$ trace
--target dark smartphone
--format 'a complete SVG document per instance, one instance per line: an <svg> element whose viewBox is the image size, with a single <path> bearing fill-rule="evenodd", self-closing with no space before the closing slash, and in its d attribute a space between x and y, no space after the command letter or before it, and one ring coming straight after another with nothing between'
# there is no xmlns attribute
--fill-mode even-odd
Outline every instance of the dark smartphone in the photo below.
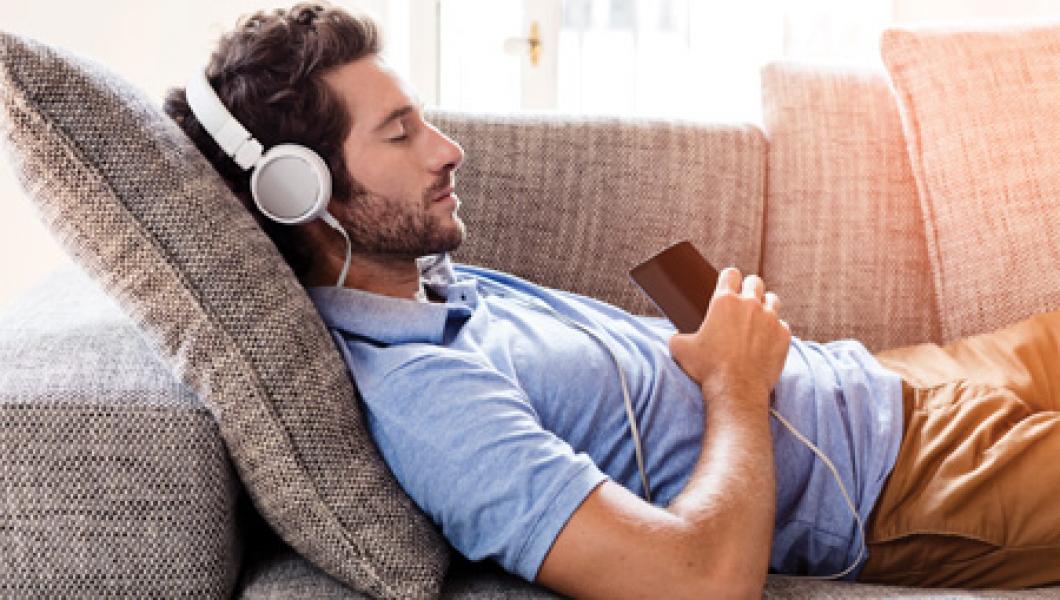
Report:
<svg viewBox="0 0 1060 600"><path fill-rule="evenodd" d="M710 300L713 295L719 274L689 241L681 241L669 247L632 269L629 274L632 279L681 333L691 333L697 330L705 317Z"/></svg>

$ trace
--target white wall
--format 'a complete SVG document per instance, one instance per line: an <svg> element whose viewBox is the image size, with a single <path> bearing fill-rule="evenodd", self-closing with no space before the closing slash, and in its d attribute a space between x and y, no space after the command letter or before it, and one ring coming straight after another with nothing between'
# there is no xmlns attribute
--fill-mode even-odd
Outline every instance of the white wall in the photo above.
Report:
<svg viewBox="0 0 1060 600"><path fill-rule="evenodd" d="M291 5L293 1L265 0L182 0L175 2L147 0L57 0L38 2L0 0L0 29L25 35L72 50L102 63L137 85L160 104L166 90L171 86L180 85L193 70L203 64L218 37L232 28L239 16L252 11ZM42 225L6 160L0 158L0 202L6 208L0 221L0 308L68 258ZM407 23L409 10L422 0L332 0L337 5L368 9L384 22L388 44L396 50L391 58L399 72L408 72L410 59L408 27L392 26L385 22L392 17Z"/></svg>
<svg viewBox="0 0 1060 600"><path fill-rule="evenodd" d="M900 22L937 21L986 21L1019 20L1045 18L1060 18L1060 1L1055 0L895 0L895 20Z"/></svg>

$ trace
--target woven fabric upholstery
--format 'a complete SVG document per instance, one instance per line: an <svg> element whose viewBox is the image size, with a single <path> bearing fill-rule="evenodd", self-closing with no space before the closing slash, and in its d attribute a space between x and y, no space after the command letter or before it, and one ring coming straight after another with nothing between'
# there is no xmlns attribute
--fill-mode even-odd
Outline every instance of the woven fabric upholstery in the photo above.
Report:
<svg viewBox="0 0 1060 600"><path fill-rule="evenodd" d="M716 267L735 265L747 274L759 269L765 148L762 132L752 126L695 124L551 116L479 116L440 112L429 115L434 124L465 147L466 161L457 174L457 191L462 200L461 214L467 224L468 238L453 259L509 272L545 285L589 295L641 314L658 313L629 279L627 270L673 242L689 238Z"/></svg>
<svg viewBox="0 0 1060 600"><path fill-rule="evenodd" d="M0 481L4 500L0 505L0 597L162 597L223 598L231 595L241 564L242 545L237 544L235 514L238 485L215 422L196 394L178 382L146 343L135 324L79 270L69 267L48 278L0 316Z"/></svg>
<svg viewBox="0 0 1060 600"><path fill-rule="evenodd" d="M344 586L292 551L266 530L255 541L252 562L244 572L235 597L244 600L352 600L364 598L362 594ZM457 554L448 573L440 596L441 600L488 600L492 599L529 600L555 599L561 597L542 586L530 583L515 575L506 572L494 562L471 563Z"/></svg>
<svg viewBox="0 0 1060 600"><path fill-rule="evenodd" d="M882 53L898 94L904 129L922 204L941 317L942 338L946 341L1011 324L1033 313L1060 308L1060 159L1060 121L1052 117L1060 112L1060 27L1055 26L991 31L885 31L882 40Z"/></svg>
<svg viewBox="0 0 1060 600"><path fill-rule="evenodd" d="M992 590L928 589L812 580L774 575L769 575L763 593L763 600L830 600L898 598L916 600L938 599L957 600L989 599L1004 600L1043 600L1057 597L1054 589L1038 589L1014 591ZM343 586L289 550L271 549L250 567L236 597L242 600L361 600L364 596ZM560 597L541 586L532 585L489 564L468 563L458 560L446 580L441 596L442 600L542 600Z"/></svg>
<svg viewBox="0 0 1060 600"><path fill-rule="evenodd" d="M925 341L938 341L939 325L923 223L894 96L883 72L776 62L762 69L763 112L769 148L762 272L767 285L781 296L782 311L797 336L811 340L857 339L874 351Z"/></svg>
<svg viewBox="0 0 1060 600"><path fill-rule="evenodd" d="M201 396L218 423L223 440L255 505L294 548L342 581L375 596L393 598L431 597L438 593L448 560L448 549L437 530L399 488L368 436L345 365L308 297L276 249L175 124L135 90L104 69L63 52L14 35L0 33L0 131L7 140L15 168L55 236L134 320L174 372Z"/></svg>
<svg viewBox="0 0 1060 600"><path fill-rule="evenodd" d="M877 600L887 598L907 600L971 600L975 599L1004 600L1044 600L1057 598L1056 589L1000 590L969 590L949 588L931 589L829 581L820 581L801 578L769 575L762 600L845 600L861 598Z"/></svg>

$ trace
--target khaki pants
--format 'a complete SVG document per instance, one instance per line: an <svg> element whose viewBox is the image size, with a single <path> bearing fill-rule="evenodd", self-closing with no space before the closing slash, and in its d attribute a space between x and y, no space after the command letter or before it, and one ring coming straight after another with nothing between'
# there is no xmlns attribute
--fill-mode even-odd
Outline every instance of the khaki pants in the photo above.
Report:
<svg viewBox="0 0 1060 600"><path fill-rule="evenodd" d="M966 338L945 346L922 344L890 350L876 356L882 364L903 376L905 430L895 466L866 525L870 556L858 580L899 585L1012 588L1060 583L1060 313L1044 313L995 332Z"/></svg>

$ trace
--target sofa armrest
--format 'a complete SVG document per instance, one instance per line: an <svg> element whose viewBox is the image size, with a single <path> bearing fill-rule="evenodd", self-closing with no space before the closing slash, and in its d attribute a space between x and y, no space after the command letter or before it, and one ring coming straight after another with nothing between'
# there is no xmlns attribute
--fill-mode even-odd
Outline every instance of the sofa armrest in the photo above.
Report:
<svg viewBox="0 0 1060 600"><path fill-rule="evenodd" d="M240 488L213 418L198 397L171 375L136 327L80 269L72 266L59 269L0 313L0 441L0 480L4 493L0 519L0 596L24 597L113 596L150 597L171 596L176 591L194 597L230 597L242 557L236 529L236 504Z"/></svg>

